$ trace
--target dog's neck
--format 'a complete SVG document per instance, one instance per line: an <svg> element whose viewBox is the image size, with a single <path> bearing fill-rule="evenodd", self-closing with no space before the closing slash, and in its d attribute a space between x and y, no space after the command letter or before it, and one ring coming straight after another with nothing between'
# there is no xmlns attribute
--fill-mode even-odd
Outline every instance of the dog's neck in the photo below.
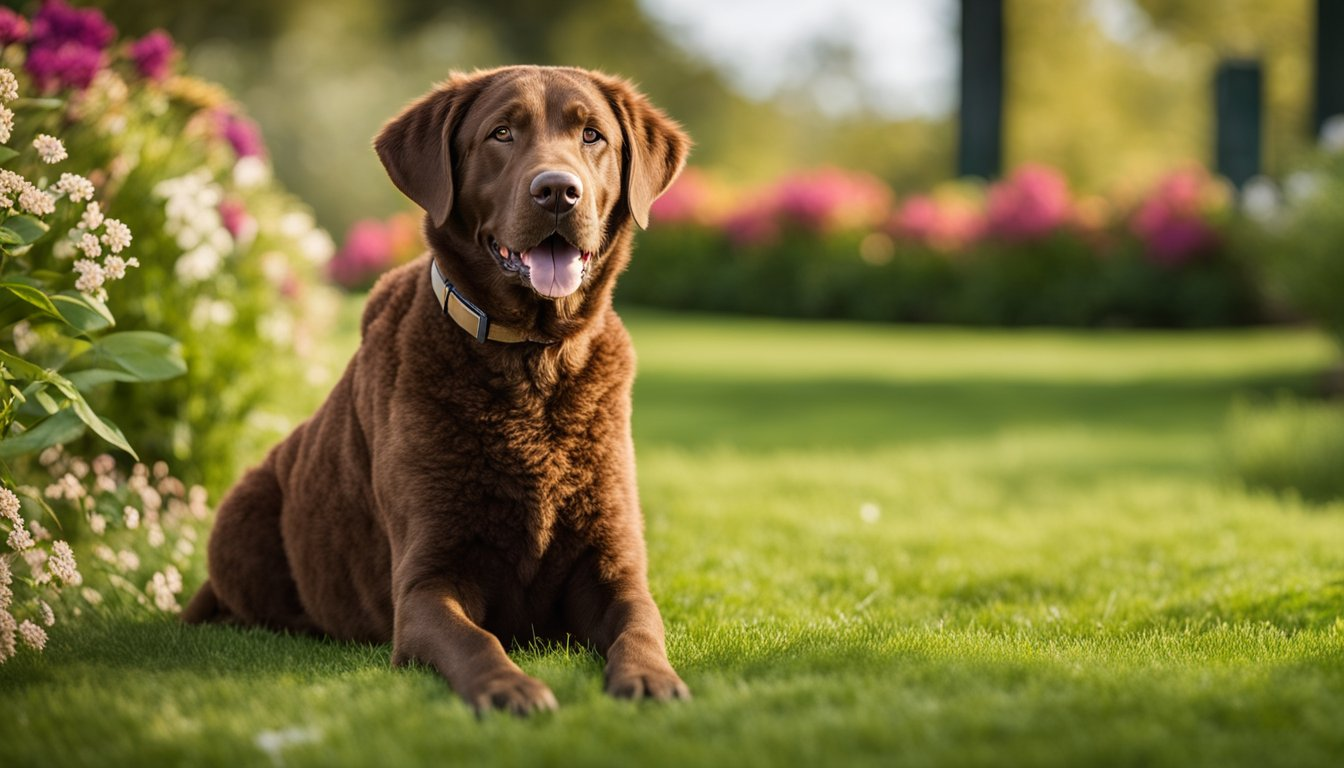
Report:
<svg viewBox="0 0 1344 768"><path fill-rule="evenodd" d="M452 285L460 300L488 317L490 325L511 330L506 335L533 343L509 343L504 339L486 342L486 346L509 346L562 345L584 335L610 306L615 279L624 268L625 263L616 263L616 255L628 253L632 234L629 220L609 229L606 250L598 255L593 273L575 294L559 299L544 298L505 275L473 239L460 233L468 228L458 226L451 220L443 227L437 227L426 217L424 231L431 253L445 283ZM475 335L479 328L470 312L459 311L462 320L454 318L452 322L462 328L462 333ZM425 280L432 284L433 277L427 274Z"/></svg>

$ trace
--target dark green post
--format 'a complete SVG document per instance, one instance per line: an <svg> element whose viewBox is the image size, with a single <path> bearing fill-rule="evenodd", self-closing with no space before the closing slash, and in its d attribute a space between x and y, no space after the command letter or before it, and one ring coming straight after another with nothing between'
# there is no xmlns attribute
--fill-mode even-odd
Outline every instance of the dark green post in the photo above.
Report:
<svg viewBox="0 0 1344 768"><path fill-rule="evenodd" d="M1326 120L1335 115L1344 115L1344 3L1339 0L1316 0L1316 15L1314 99L1315 103L1313 124L1314 134L1318 136Z"/></svg>
<svg viewBox="0 0 1344 768"><path fill-rule="evenodd" d="M1224 60L1218 67L1215 77L1216 122L1215 169L1239 188L1261 171L1262 71L1260 63L1255 60Z"/></svg>
<svg viewBox="0 0 1344 768"><path fill-rule="evenodd" d="M958 157L958 175L994 179L1001 172L1004 38L1003 0L960 0L960 51Z"/></svg>

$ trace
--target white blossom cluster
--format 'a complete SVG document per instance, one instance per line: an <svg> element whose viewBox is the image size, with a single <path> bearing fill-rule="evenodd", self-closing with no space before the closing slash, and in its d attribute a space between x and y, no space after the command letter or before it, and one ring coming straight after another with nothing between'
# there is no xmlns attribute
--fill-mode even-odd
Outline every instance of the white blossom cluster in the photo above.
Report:
<svg viewBox="0 0 1344 768"><path fill-rule="evenodd" d="M223 192L207 170L201 169L188 175L160 182L154 189L155 196L165 201L166 224L165 231L175 238L178 246L183 252L176 262L174 270L178 279L188 285L210 280L220 271L225 258L234 250L234 242L220 215L218 207L223 198Z"/></svg>

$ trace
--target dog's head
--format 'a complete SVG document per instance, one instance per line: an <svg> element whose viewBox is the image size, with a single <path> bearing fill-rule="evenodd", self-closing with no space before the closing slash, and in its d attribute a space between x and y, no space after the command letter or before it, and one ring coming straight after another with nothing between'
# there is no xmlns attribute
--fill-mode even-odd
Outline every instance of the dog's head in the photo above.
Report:
<svg viewBox="0 0 1344 768"><path fill-rule="evenodd" d="M495 270L485 289L527 291L532 299L557 300L579 295L589 283L608 284L624 265L609 256L632 222L646 226L651 203L672 183L684 164L690 142L678 126L623 80L578 69L522 66L454 76L388 123L375 140L376 151L397 187L426 211L431 244L439 234L450 238L467 274Z"/></svg>

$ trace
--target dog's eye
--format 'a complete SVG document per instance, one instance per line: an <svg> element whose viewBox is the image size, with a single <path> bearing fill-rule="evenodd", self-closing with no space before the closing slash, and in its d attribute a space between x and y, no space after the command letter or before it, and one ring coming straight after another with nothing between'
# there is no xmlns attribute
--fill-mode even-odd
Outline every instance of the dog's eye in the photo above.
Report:
<svg viewBox="0 0 1344 768"><path fill-rule="evenodd" d="M510 129L504 126L500 126L493 131L491 135L494 140L501 142L512 142L512 135Z"/></svg>
<svg viewBox="0 0 1344 768"><path fill-rule="evenodd" d="M585 128L582 135L583 140L585 144L595 144L603 139L602 135L599 132L592 128Z"/></svg>

